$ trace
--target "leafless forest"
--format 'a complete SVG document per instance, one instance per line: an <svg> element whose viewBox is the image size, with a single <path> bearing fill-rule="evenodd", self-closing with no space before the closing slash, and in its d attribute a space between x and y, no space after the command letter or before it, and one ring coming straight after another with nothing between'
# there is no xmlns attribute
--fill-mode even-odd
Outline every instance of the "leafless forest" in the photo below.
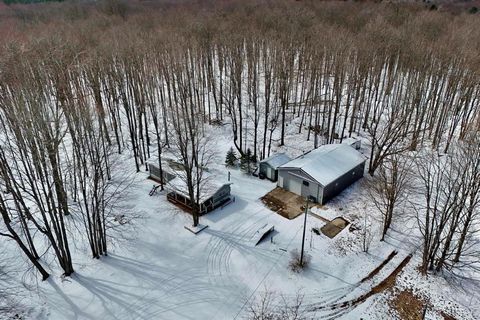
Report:
<svg viewBox="0 0 480 320"><path fill-rule="evenodd" d="M0 12L0 210L3 219L0 235L12 239L44 280L51 270L42 257L43 252L49 251L67 276L73 272L71 248L73 227L81 229L84 238L74 240L87 242L93 257L98 258L108 253L110 226L114 218L110 209L121 184L113 176L112 167L120 155L131 154L135 171L145 171L147 159L156 156L162 168L162 152L173 148L184 166L191 199L196 199L206 152L205 133L210 126L227 125L231 128L235 148L242 156L249 148L257 160L269 156L273 145L285 145L286 128L294 119L300 122L295 131L318 146L358 135L368 137L372 147L367 171L371 174L373 199L384 217L383 234L387 232L398 206L406 204L405 189L421 196L413 206L423 238L423 272L464 267L477 267L480 190L480 23L478 15L440 13L405 4L371 4L281 0L277 1L217 1L175 4L134 3L107 1L95 5L67 3L5 8Z"/></svg>

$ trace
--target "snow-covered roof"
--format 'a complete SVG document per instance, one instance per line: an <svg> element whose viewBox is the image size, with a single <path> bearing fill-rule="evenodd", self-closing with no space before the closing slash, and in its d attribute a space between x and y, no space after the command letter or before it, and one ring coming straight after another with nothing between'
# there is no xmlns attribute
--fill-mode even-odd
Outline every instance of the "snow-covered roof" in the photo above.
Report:
<svg viewBox="0 0 480 320"><path fill-rule="evenodd" d="M288 162L292 159L285 154L283 153L279 153L271 156L260 161L260 163L266 163L275 169Z"/></svg>
<svg viewBox="0 0 480 320"><path fill-rule="evenodd" d="M229 182L223 182L215 180L213 176L209 176L204 178L203 177L200 187L200 194L199 199L201 204L202 203L210 198L218 192L223 186L233 184ZM167 189L174 191L179 194L189 199L188 189L185 180L178 176L167 183ZM195 189L195 193L197 192Z"/></svg>
<svg viewBox="0 0 480 320"><path fill-rule="evenodd" d="M354 144L359 142L359 140L353 137L348 137L350 138L346 138L342 140L342 143L345 144L350 145L354 145Z"/></svg>
<svg viewBox="0 0 480 320"><path fill-rule="evenodd" d="M317 181L322 185L325 186L334 181L338 178L362 163L366 160L363 155L347 144L327 144L329 145L324 145L301 156L281 166L280 169L296 168L301 169Z"/></svg>

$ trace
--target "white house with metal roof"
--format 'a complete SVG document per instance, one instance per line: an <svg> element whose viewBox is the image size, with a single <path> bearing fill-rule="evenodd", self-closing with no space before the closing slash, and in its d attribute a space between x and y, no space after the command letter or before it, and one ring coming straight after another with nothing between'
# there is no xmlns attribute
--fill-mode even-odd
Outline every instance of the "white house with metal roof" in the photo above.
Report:
<svg viewBox="0 0 480 320"><path fill-rule="evenodd" d="M311 197L316 202L323 204L334 197L350 185L359 179L364 176L365 157L351 146L347 144L330 144L322 146L303 155L278 167L278 180L277 185L280 187L304 197Z"/></svg>
<svg viewBox="0 0 480 320"><path fill-rule="evenodd" d="M264 159L259 162L259 177L263 178L264 177L274 182L278 180L278 168L282 165L291 161L291 158L283 153L278 153Z"/></svg>

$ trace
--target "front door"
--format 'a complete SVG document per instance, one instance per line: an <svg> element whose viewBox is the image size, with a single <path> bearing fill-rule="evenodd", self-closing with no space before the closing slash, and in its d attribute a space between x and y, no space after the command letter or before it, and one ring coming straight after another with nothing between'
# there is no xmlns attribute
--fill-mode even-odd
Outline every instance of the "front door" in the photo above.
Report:
<svg viewBox="0 0 480 320"><path fill-rule="evenodd" d="M272 170L269 166L268 168L267 166L266 175L268 179L272 180Z"/></svg>

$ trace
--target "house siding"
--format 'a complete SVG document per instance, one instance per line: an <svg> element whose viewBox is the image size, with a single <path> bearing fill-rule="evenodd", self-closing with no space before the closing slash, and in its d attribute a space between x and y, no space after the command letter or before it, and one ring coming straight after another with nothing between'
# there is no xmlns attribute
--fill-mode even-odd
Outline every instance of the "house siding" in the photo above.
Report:
<svg viewBox="0 0 480 320"><path fill-rule="evenodd" d="M282 168L278 170L279 174L282 173L284 177L287 177L292 173L298 176L299 176L305 180L313 181L317 181L303 171L302 169L296 168Z"/></svg>
<svg viewBox="0 0 480 320"><path fill-rule="evenodd" d="M149 163L148 165L149 171L149 178L153 180L161 183L162 181L159 167L153 164ZM174 175L170 173L165 170L162 170L163 176L163 183L167 183L168 182L175 178L175 175Z"/></svg>
<svg viewBox="0 0 480 320"><path fill-rule="evenodd" d="M264 174L266 178L272 181L277 181L273 179L275 178L275 174L271 179L268 175L268 169L271 168L271 170L274 170L271 166L266 163L260 163L259 168L259 174Z"/></svg>
<svg viewBox="0 0 480 320"><path fill-rule="evenodd" d="M277 186L287 189L286 184L288 180L288 176L287 178L288 172L284 170L278 170L278 179Z"/></svg>
<svg viewBox="0 0 480 320"><path fill-rule="evenodd" d="M323 192L323 196L321 204L324 204L333 198L340 193L349 186L358 180L363 177L364 173L365 165L365 161L348 172L326 186L324 187Z"/></svg>
<svg viewBox="0 0 480 320"><path fill-rule="evenodd" d="M203 215L212 211L226 203L230 200L231 188L228 184L223 186L212 196L203 202L199 204L200 208L200 215ZM177 193L176 191L172 191L167 194L167 199L172 202L176 204L181 206L185 211L191 212L191 204L189 198Z"/></svg>
<svg viewBox="0 0 480 320"><path fill-rule="evenodd" d="M212 198L213 202L213 206L215 207L224 203L224 202L230 198L230 195L231 189L230 185L225 185L219 189Z"/></svg>
<svg viewBox="0 0 480 320"><path fill-rule="evenodd" d="M276 182L278 179L278 171L267 163L260 163L259 168L259 174L263 173L267 179L273 181L271 182ZM269 177L268 172L268 170L271 170L271 177Z"/></svg>
<svg viewBox="0 0 480 320"><path fill-rule="evenodd" d="M318 183L309 181L308 180L309 185L310 186L306 186L302 184L302 194L300 194L304 197L311 197L315 198L315 202L318 202L319 196L319 192L320 186ZM307 180L303 180L306 181L307 181Z"/></svg>

